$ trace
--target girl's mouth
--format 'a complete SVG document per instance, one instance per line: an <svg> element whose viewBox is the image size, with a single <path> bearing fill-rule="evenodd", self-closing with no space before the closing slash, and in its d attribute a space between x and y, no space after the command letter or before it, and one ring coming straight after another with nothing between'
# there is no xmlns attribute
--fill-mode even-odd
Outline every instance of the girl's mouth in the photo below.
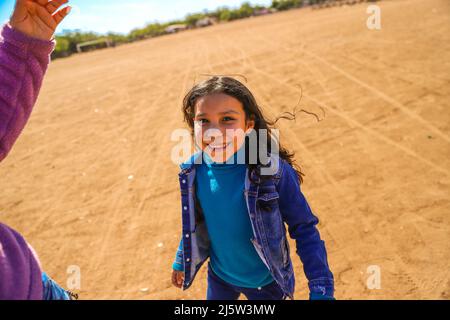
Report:
<svg viewBox="0 0 450 320"><path fill-rule="evenodd" d="M232 143L230 142L226 144L214 145L208 144L210 145L206 146L212 150L217 151L215 152L224 150Z"/></svg>

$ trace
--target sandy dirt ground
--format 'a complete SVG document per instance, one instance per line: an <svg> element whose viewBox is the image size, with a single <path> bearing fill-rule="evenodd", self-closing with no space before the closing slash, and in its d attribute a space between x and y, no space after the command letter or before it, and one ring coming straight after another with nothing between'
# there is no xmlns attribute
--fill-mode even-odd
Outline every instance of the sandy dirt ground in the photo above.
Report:
<svg viewBox="0 0 450 320"><path fill-rule="evenodd" d="M70 57L52 62L31 120L10 155L0 166L0 212L2 221L21 231L38 252L46 271L64 286L67 282L71 265L81 269L80 299L204 299L206 292L206 268L202 268L190 290L182 291L171 286L171 266L181 231L181 215L177 165L171 161L171 150L176 144L171 138L172 130L184 127L180 110L182 97L194 83L206 78L205 74L243 74L266 114L271 117L294 108L303 89L301 107L318 115L322 121L302 112L295 121L279 121L282 143L296 152L296 158L306 174L303 191L320 222L319 227L327 246L330 265L335 277L336 299L450 299L450 104L450 3L445 0L400 0L377 2L381 9L381 30L369 30L366 26L368 4L314 10L307 8L205 28ZM292 248L296 277L296 299L308 299L307 283L300 260ZM379 290L368 287L372 268L379 268L381 281Z"/></svg>

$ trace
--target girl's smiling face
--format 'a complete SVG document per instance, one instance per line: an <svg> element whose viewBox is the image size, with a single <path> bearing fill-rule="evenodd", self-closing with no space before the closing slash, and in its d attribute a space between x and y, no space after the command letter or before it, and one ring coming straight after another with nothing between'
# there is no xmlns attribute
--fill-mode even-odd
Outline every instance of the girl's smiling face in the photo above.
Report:
<svg viewBox="0 0 450 320"><path fill-rule="evenodd" d="M232 96L222 93L218 93L205 96L198 99L195 104L194 127L194 136L196 145L200 147L214 162L224 162L234 154L241 147L245 140L245 133L254 127L254 121L246 118L244 108L241 102Z"/></svg>

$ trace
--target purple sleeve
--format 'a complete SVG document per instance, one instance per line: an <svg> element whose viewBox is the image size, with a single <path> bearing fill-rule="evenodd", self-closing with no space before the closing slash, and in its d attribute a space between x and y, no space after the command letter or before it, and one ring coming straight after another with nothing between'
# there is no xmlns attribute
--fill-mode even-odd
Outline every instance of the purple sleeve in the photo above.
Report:
<svg viewBox="0 0 450 320"><path fill-rule="evenodd" d="M33 38L13 29L7 24L1 29L0 44L0 162L6 157L25 125L31 113L33 107L37 99L44 75L50 61L50 55L54 48L55 44L55 40L47 41Z"/></svg>
<svg viewBox="0 0 450 320"><path fill-rule="evenodd" d="M42 300L43 296L43 291L42 274L39 265L28 244L22 236L16 231L5 225L0 222L0 300Z"/></svg>

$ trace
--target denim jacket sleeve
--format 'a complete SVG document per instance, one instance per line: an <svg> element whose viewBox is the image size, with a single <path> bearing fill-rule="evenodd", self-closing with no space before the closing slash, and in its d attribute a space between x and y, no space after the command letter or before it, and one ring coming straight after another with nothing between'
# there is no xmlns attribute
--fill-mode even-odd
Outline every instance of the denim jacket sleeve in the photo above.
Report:
<svg viewBox="0 0 450 320"><path fill-rule="evenodd" d="M184 270L183 259L183 239L181 239L180 242L175 258L175 259L172 265L172 268L177 271L182 271Z"/></svg>
<svg viewBox="0 0 450 320"><path fill-rule="evenodd" d="M280 211L284 220L288 226L288 231L292 239L296 241L296 251L302 261L305 274L308 280L308 285L311 293L319 294L330 297L334 297L334 278L328 264L325 243L321 240L319 231L316 227L319 221L310 208L307 201L301 191L300 184L295 171L291 165L284 161L281 161L281 175L277 187L279 194L279 201Z"/></svg>
<svg viewBox="0 0 450 320"><path fill-rule="evenodd" d="M67 291L60 286L51 278L44 272L42 273L43 293L43 300L72 300L72 295Z"/></svg>

